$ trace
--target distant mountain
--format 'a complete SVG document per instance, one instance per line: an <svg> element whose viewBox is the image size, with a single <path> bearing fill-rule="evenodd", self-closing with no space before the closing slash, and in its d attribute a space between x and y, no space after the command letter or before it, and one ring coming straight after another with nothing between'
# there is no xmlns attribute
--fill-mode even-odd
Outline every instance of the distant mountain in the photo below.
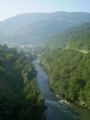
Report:
<svg viewBox="0 0 90 120"><path fill-rule="evenodd" d="M24 14L18 15L14 17L8 19L4 21L0 22L0 43L8 43L10 45L17 45L28 44L39 45L48 40L48 37L54 36L54 35L67 29L74 26L79 25L86 22L90 22L90 13L76 12L55 12L53 13L36 13Z"/></svg>
<svg viewBox="0 0 90 120"><path fill-rule="evenodd" d="M86 23L85 23L79 26L75 27L73 27L69 29L68 30L58 34L58 35L55 36L50 39L48 45L52 46L53 47L61 47L65 48L69 49L67 48L73 49L90 50L90 22Z"/></svg>

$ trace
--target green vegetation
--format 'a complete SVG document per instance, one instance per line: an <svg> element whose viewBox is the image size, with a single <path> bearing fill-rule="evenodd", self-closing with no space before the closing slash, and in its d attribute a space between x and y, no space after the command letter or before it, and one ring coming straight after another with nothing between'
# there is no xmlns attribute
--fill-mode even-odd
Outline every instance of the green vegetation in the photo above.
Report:
<svg viewBox="0 0 90 120"><path fill-rule="evenodd" d="M28 13L18 15L8 19L1 22L0 23L0 43L7 43L9 45L16 45L18 46L27 44L36 45L44 45L48 40L48 38L54 36L58 33L66 30L74 26L80 25L86 22L90 22L90 13L82 12L54 12L52 13L34 13L26 14Z"/></svg>
<svg viewBox="0 0 90 120"><path fill-rule="evenodd" d="M90 22L86 23L85 23L80 26L75 27L68 29L68 30L61 33L60 33L54 37L52 37L48 44L51 46L53 47L51 48L57 48L58 47L70 49L74 49L79 50L77 49L81 50L86 51L90 50Z"/></svg>
<svg viewBox="0 0 90 120"><path fill-rule="evenodd" d="M42 97L38 88L36 80L35 81L36 76L36 72L31 62L33 57L31 55L27 57L22 53L21 52L17 52L16 49L12 48L8 48L5 44L4 46L0 46L0 120L42 120L44 117L45 107L44 102L44 98Z"/></svg>
<svg viewBox="0 0 90 120"><path fill-rule="evenodd" d="M80 52L75 51L70 49L67 50L63 49L57 49L53 50L48 50L42 54L41 58L41 62L43 66L44 66L48 73L49 77L49 84L51 88L55 93L55 94L59 96L59 99L65 99L69 101L77 103L77 104L89 109L90 109L90 53L85 54Z"/></svg>

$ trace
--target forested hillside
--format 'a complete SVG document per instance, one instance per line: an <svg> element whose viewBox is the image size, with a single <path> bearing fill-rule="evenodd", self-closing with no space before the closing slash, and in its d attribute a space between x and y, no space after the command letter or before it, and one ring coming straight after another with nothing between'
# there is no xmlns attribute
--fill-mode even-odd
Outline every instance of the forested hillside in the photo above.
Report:
<svg viewBox="0 0 90 120"><path fill-rule="evenodd" d="M78 25L80 25L86 22L90 22L90 13L82 12L54 12L52 13L31 13L21 14L8 19L1 22L0 23L0 43L7 43L9 45L19 45L19 46L23 44L25 45L26 44L41 45L47 41L48 41L48 37L51 37L57 34L58 33L63 31L71 27Z"/></svg>
<svg viewBox="0 0 90 120"><path fill-rule="evenodd" d="M16 51L16 49L12 48L14 49L8 48L5 44L4 46L0 46L0 120L42 120L44 116L45 107L44 103L44 99L41 95L37 85L36 78L36 72L31 62L32 60L32 56L27 57L22 53Z"/></svg>
<svg viewBox="0 0 90 120"><path fill-rule="evenodd" d="M90 22L86 23L85 23L80 26L75 27L68 29L68 30L58 34L58 35L55 36L50 39L52 40L50 40L48 45L49 45L54 48L61 47L69 49L76 49L77 51L77 49L85 51L83 50L87 50L86 51L90 50Z"/></svg>
<svg viewBox="0 0 90 120"><path fill-rule="evenodd" d="M51 88L59 98L60 99L65 99L69 101L77 103L79 105L84 106L82 107L90 109L90 53L85 54L83 53L78 52L70 49L69 50L61 49L56 49L52 51L50 50L48 50L42 54L41 58L41 62L44 67L47 71L49 76L49 84Z"/></svg>

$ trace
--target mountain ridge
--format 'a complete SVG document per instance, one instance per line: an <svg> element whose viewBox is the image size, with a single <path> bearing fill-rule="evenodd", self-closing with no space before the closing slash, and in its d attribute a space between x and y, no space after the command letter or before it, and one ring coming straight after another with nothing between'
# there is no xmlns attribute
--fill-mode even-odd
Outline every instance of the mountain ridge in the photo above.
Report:
<svg viewBox="0 0 90 120"><path fill-rule="evenodd" d="M21 14L16 16L3 21L4 22L0 22L0 41L2 44L6 43L10 45L18 45L26 44L41 45L46 42L47 42L48 38L52 36L69 28L74 26L79 25L83 23L88 22L90 21L90 13L76 12L54 12L50 13L36 13L28 14L30 13ZM18 44L17 43L18 41Z"/></svg>
<svg viewBox="0 0 90 120"><path fill-rule="evenodd" d="M82 50L86 50L86 51L90 50L90 22L86 22L88 23L85 23L81 25L73 27L63 32L58 34L50 39L49 44L50 46L50 43L52 47L62 47L68 49L74 49L78 50L78 49L82 51Z"/></svg>

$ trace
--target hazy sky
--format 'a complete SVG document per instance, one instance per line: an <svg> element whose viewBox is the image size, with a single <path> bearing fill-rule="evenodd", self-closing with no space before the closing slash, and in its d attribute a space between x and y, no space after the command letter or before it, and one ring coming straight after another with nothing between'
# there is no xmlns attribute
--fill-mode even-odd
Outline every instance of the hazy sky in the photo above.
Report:
<svg viewBox="0 0 90 120"><path fill-rule="evenodd" d="M90 0L0 0L0 21L9 17L22 13L37 12L46 12L61 11L73 11L71 12L75 11L86 12L90 12Z"/></svg>

